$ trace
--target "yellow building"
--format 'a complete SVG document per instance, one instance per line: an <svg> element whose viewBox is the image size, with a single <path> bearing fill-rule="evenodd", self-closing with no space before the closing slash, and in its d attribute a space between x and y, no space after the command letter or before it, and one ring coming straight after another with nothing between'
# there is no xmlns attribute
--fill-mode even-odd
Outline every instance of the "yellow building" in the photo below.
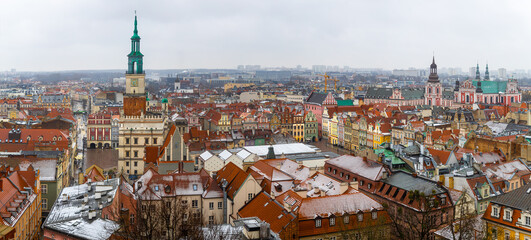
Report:
<svg viewBox="0 0 531 240"><path fill-rule="evenodd" d="M255 86L255 84L253 83L228 83L224 84L224 92L228 92L230 90L234 88L247 87Z"/></svg>
<svg viewBox="0 0 531 240"><path fill-rule="evenodd" d="M336 113L334 113L332 117L328 122L329 128L329 143L333 145L337 145L338 143L338 117Z"/></svg>
<svg viewBox="0 0 531 240"><path fill-rule="evenodd" d="M517 239L524 240L531 239L531 212L528 210L531 209L531 183L528 184L510 192L492 199L487 209L482 217L486 224L486 228L488 232L488 239L495 239L499 240L512 239Z"/></svg>

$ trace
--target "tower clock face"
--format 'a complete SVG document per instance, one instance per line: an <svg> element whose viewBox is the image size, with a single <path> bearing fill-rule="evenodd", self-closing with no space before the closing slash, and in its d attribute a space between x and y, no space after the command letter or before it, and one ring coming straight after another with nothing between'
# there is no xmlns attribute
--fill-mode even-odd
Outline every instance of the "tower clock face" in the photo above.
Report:
<svg viewBox="0 0 531 240"><path fill-rule="evenodd" d="M137 78L133 78L132 80L131 78L131 87L138 87L138 79Z"/></svg>

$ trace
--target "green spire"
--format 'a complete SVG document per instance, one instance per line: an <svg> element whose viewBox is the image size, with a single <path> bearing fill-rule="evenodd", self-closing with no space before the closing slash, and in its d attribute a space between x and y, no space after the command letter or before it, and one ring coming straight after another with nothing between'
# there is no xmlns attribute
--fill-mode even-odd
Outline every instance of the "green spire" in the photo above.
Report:
<svg viewBox="0 0 531 240"><path fill-rule="evenodd" d="M144 73L143 68L143 55L140 51L140 37L138 36L137 21L136 11L135 10L134 30L133 35L131 38L131 51L128 55L128 69L127 74L142 74Z"/></svg>
<svg viewBox="0 0 531 240"><path fill-rule="evenodd" d="M479 64L477 64L476 73L476 80L480 80L480 77Z"/></svg>
<svg viewBox="0 0 531 240"><path fill-rule="evenodd" d="M485 77L484 76L485 80L489 80L490 79L489 75L488 64L486 64L486 68Z"/></svg>
<svg viewBox="0 0 531 240"><path fill-rule="evenodd" d="M132 37L131 36L132 41L134 39L140 39L139 34L138 36L137 23L137 19L136 12L135 10L135 14L134 29L134 33Z"/></svg>

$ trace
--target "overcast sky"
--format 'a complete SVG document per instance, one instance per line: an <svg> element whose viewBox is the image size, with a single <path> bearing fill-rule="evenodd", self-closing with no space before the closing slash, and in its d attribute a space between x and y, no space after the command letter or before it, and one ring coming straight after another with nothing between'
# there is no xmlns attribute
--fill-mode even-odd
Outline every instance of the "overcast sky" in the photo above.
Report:
<svg viewBox="0 0 531 240"><path fill-rule="evenodd" d="M19 71L102 69L126 69L135 10L137 10L139 32L145 69L193 68L235 68L240 64L258 64L264 66L309 67L320 64L359 67L378 67L388 69L429 66L433 52L440 67L462 67L464 71L478 62L483 66L487 61L491 69L502 67L510 69L531 69L531 1L497 1L481 0L473 1L379 0L353 1L311 0L289 1L215 0L211 1L201 0L180 1L176 0L145 1L127 0L13 0L1 0L0 5L0 71L15 68Z"/></svg>

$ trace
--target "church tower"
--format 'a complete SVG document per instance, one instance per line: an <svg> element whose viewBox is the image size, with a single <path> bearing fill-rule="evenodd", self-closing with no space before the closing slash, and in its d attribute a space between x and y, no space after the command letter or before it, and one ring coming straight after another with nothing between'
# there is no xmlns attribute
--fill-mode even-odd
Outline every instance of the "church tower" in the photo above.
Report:
<svg viewBox="0 0 531 240"><path fill-rule="evenodd" d="M426 85L425 94L425 103L426 105L435 106L442 106L443 104L442 91L443 93L442 85L439 79L437 72L437 66L435 63L434 56L433 59L431 66L430 64L430 73L428 81Z"/></svg>
<svg viewBox="0 0 531 240"><path fill-rule="evenodd" d="M486 66L485 76L484 79L485 81L489 81L490 80L490 76L488 67L488 63Z"/></svg>
<svg viewBox="0 0 531 240"><path fill-rule="evenodd" d="M143 70L143 55L140 51L140 38L138 34L137 23L137 17L135 13L134 28L133 35L131 38L131 51L128 55L128 68L126 74L126 91L124 95L123 110L124 108L124 115L129 116L139 116L145 113L146 106L145 85L145 73Z"/></svg>

